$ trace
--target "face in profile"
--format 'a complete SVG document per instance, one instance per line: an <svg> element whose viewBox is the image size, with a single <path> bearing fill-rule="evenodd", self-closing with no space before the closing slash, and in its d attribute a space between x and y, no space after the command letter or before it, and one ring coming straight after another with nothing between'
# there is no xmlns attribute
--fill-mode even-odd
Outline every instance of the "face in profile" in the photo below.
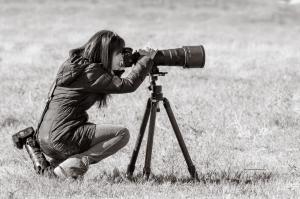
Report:
<svg viewBox="0 0 300 199"><path fill-rule="evenodd" d="M117 71L119 70L123 70L122 65L123 67L123 61L122 50L124 46L119 46L115 48L114 49L112 53L111 69L112 71L117 70Z"/></svg>

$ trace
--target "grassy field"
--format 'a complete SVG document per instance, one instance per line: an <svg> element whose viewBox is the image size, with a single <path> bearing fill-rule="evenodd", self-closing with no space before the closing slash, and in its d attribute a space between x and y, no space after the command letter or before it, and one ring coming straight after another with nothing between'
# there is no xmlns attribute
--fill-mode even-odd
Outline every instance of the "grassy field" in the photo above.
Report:
<svg viewBox="0 0 300 199"><path fill-rule="evenodd" d="M148 1L144 0L116 1L93 0L85 1L36 1L32 0L16 1L0 0L0 135L0 198L211 198L300 198L300 41L300 5L285 5L272 0L241 0L190 0L182 1L162 0ZM62 181L38 176L34 173L31 162L26 153L13 147L10 135L30 125L36 126L44 105L47 93L59 66L68 57L68 50L79 46L86 42L93 33L102 29L110 29L115 31L125 39L128 46L135 48L151 47L160 49L202 44L206 47L207 61L204 69L184 69L177 67L161 67L162 71L168 71L168 76L159 78L164 94L170 101L187 146L201 179L201 183L193 183L188 180L189 173L165 112L161 111L158 115L154 141L152 164L153 178L148 182L143 181L141 174L143 168L145 151L145 139L137 162L134 182L130 182L123 177L132 152L149 92L147 90L148 78L135 93L120 95L113 95L107 108L99 110L95 107L89 110L90 120L98 124L105 123L122 124L128 127L131 133L130 143L118 153L91 167L83 180L73 181Z"/></svg>

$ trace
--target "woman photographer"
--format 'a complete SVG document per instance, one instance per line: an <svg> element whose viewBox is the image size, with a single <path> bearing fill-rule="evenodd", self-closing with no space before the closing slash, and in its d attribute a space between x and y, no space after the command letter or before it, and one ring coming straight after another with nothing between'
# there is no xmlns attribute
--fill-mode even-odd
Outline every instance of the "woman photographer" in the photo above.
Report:
<svg viewBox="0 0 300 199"><path fill-rule="evenodd" d="M54 175L60 178L72 177L76 178L84 175L90 164L94 164L113 154L126 145L130 137L127 129L119 125L107 125L95 124L88 122L88 116L86 111L97 102L99 108L106 105L108 95L114 93L127 93L135 91L143 81L151 69L153 64L153 59L150 58L156 53L153 50L147 51L141 56L133 67L131 72L126 78L122 78L115 72L120 70L123 62L122 50L125 45L124 40L112 31L102 30L93 35L86 44L79 48L71 50L69 58L65 61L59 69L56 79L56 85L53 96L39 129L37 137L39 143L42 150L51 160L54 170L51 170Z"/></svg>

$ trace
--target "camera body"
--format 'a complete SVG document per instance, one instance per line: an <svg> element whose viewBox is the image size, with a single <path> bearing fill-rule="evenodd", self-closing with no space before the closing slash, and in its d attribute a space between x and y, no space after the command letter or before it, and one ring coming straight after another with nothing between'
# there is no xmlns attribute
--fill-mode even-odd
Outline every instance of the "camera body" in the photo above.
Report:
<svg viewBox="0 0 300 199"><path fill-rule="evenodd" d="M123 61L123 67L130 67L137 62L138 59L141 55L136 50L133 54L133 49L129 47L125 47L125 49L124 47L122 51Z"/></svg>
<svg viewBox="0 0 300 199"><path fill-rule="evenodd" d="M26 140L30 137L32 137L33 139L34 133L35 132L33 128L34 127L29 127L27 128L22 130L13 135L12 138L14 145L19 149L23 149L23 147L26 143Z"/></svg>
<svg viewBox="0 0 300 199"><path fill-rule="evenodd" d="M37 174L42 174L45 169L50 165L49 163L42 152L38 143L35 139L34 136L35 131L34 131L33 127L28 127L18 132L12 136L12 139L15 146L19 149L23 149L24 145L26 149L26 150L29 155L29 156L32 161L34 166L34 170L35 170Z"/></svg>

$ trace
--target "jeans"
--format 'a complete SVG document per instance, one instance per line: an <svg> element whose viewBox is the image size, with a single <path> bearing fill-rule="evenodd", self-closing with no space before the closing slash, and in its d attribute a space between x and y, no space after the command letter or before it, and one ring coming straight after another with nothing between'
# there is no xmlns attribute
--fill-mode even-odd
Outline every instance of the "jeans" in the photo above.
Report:
<svg viewBox="0 0 300 199"><path fill-rule="evenodd" d="M130 135L128 129L121 126L105 125L96 125L95 135L92 140L91 145L89 149L81 153L73 155L69 157L65 160L61 161L53 159L50 161L52 165L57 165L54 170L54 173L60 178L66 178L70 177L75 178L82 176L87 172L89 165L94 164L115 153L127 144L129 140Z"/></svg>

